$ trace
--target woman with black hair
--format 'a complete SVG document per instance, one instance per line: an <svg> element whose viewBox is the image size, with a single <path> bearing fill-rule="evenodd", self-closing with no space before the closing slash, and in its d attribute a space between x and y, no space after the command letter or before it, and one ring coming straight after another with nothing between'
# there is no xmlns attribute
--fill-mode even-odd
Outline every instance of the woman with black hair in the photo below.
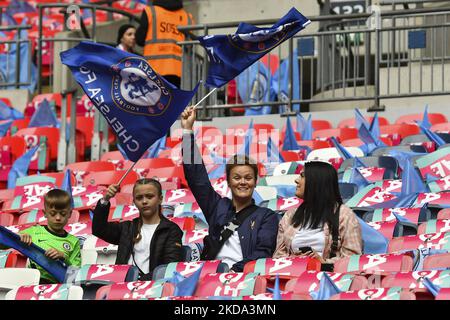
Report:
<svg viewBox="0 0 450 320"><path fill-rule="evenodd" d="M92 230L94 235L112 244L119 245L115 264L127 264L139 267L139 280L151 280L154 269L159 265L182 261L182 239L183 233L178 225L168 220L162 215L161 206L163 198L161 185L158 180L145 178L137 181L133 189L133 201L139 212L139 216L131 221L115 222L108 222L108 218L110 206L109 200L119 191L119 185L115 184L109 186L103 199L99 200L95 209L92 224Z"/></svg>
<svg viewBox="0 0 450 320"><path fill-rule="evenodd" d="M343 204L339 189L337 172L330 164L318 161L305 162L304 169L296 180L296 196L304 201L298 208L286 212L279 224L277 240L277 247L273 257L276 258L292 256L308 256L319 259L322 264L331 264L343 257L362 253L363 243L359 223L353 211Z"/></svg>
<svg viewBox="0 0 450 320"><path fill-rule="evenodd" d="M125 24L120 27L118 32L117 45L116 47L124 51L130 52L131 53L135 53L134 51L134 47L136 43L136 27L130 24Z"/></svg>

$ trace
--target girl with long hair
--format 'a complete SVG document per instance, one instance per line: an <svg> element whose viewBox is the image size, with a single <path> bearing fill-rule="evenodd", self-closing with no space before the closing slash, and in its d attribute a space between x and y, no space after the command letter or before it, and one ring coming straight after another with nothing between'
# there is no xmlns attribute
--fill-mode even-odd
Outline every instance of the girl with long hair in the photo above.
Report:
<svg viewBox="0 0 450 320"><path fill-rule="evenodd" d="M170 221L162 215L161 206L163 200L161 184L155 179L144 178L137 181L133 189L133 201L139 212L139 216L131 221L115 222L108 222L108 218L110 206L109 200L119 191L119 185L115 184L109 186L103 199L99 200L94 211L92 230L94 235L110 243L118 245L116 264L128 264L138 267L141 280L151 280L154 269L159 265L182 261L182 231L176 224Z"/></svg>

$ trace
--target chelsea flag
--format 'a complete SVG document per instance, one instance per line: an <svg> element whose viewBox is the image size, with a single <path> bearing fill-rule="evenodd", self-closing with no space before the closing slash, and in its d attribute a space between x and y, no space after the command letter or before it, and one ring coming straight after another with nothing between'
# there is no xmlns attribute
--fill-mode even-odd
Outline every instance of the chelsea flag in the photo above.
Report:
<svg viewBox="0 0 450 320"><path fill-rule="evenodd" d="M293 36L308 25L311 21L305 17L295 8L291 8L291 10L270 28L259 28L247 23L240 23L235 34L231 35L209 35L197 38L201 44L207 51L209 58L209 65L208 76L206 80L206 84L213 87L220 87L222 86L237 76L244 70L280 44Z"/></svg>
<svg viewBox="0 0 450 320"><path fill-rule="evenodd" d="M123 149L130 160L136 162L153 143L166 134L171 126L189 103L197 90L198 84L193 91L184 91L177 88L155 72L144 58L106 45L90 42L82 42L73 48L60 53L62 63L69 67L74 76L94 105L103 115L115 133Z"/></svg>

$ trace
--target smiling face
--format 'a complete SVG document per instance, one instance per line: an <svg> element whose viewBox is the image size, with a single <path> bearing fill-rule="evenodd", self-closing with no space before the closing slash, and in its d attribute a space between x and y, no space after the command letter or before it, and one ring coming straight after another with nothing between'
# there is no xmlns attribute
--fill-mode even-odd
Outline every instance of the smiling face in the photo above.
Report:
<svg viewBox="0 0 450 320"><path fill-rule="evenodd" d="M295 180L295 182L297 185L295 194L298 198L302 199L304 198L305 186L305 177L304 168L300 173L299 177Z"/></svg>
<svg viewBox="0 0 450 320"><path fill-rule="evenodd" d="M233 198L239 200L246 200L252 198L253 192L255 188L256 184L256 179L254 171L251 166L245 165L239 165L232 168L229 175L228 183L232 193Z"/></svg>
<svg viewBox="0 0 450 320"><path fill-rule="evenodd" d="M133 196L133 201L143 218L150 218L154 216L159 214L160 206L163 199L162 195L159 195L158 189L152 184L143 184L141 185L136 185L134 189Z"/></svg>

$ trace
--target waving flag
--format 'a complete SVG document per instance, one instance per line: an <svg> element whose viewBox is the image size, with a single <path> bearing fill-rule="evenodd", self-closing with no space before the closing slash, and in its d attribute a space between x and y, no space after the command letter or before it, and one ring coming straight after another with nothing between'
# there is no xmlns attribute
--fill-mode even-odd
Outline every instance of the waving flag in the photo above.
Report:
<svg viewBox="0 0 450 320"><path fill-rule="evenodd" d="M245 116L254 115L259 115L270 114L271 110L271 106L250 106L253 104L269 101L270 86L269 79L269 74L270 72L263 62L257 61L238 76L236 79L239 95L244 103L250 105L245 111Z"/></svg>
<svg viewBox="0 0 450 320"><path fill-rule="evenodd" d="M192 296L195 292L198 280L199 280L201 272L203 268L203 263L202 266L190 276L178 282L175 287L174 296Z"/></svg>
<svg viewBox="0 0 450 320"><path fill-rule="evenodd" d="M115 133L122 147L130 160L136 162L148 148L165 134L188 104L196 92L198 84L193 91L184 91L178 89L156 73L142 57L106 45L90 42L82 42L75 47L60 54L62 63L67 65L71 70L74 76L94 105L103 115Z"/></svg>
<svg viewBox="0 0 450 320"><path fill-rule="evenodd" d="M8 174L8 189L12 189L15 188L17 178L22 177L27 175L27 173L31 160L31 159L39 147L39 144L28 151L23 155L17 159L16 160L12 166L9 173Z"/></svg>
<svg viewBox="0 0 450 320"><path fill-rule="evenodd" d="M289 58L284 59L279 68L272 78L272 90L275 95L278 95L278 100L283 101L288 101L289 91L289 74L290 56ZM292 83L291 85L293 90L292 91L293 94L291 98L294 100L300 99L299 69L298 56L298 51L296 48L293 53ZM287 110L288 105L284 105L280 106L279 113L283 113L291 111L300 112L300 104L293 104L292 107L293 110Z"/></svg>
<svg viewBox="0 0 450 320"><path fill-rule="evenodd" d="M244 70L280 44L294 35L308 25L311 22L293 7L289 12L270 28L259 28L247 23L240 23L235 34L229 35L209 35L197 38L202 46L206 49L210 61L208 75L206 82L207 85L219 88L237 76Z"/></svg>
<svg viewBox="0 0 450 320"><path fill-rule="evenodd" d="M430 129L432 125L429 121L428 112L428 105L426 105L425 108L425 110L423 114L423 118L422 121L416 121L420 124L419 125L424 127L425 128Z"/></svg>
<svg viewBox="0 0 450 320"><path fill-rule="evenodd" d="M71 180L72 174L70 169L67 169L64 175L64 178L62 182L61 189L66 191L70 195L71 201L71 205L73 209L75 207L74 200L72 194L72 189Z"/></svg>
<svg viewBox="0 0 450 320"><path fill-rule="evenodd" d="M13 121L11 120L9 121L5 121L7 122L0 123L0 137L6 136L5 135L10 127Z"/></svg>
<svg viewBox="0 0 450 320"><path fill-rule="evenodd" d="M310 292L311 297L315 300L328 300L334 295L341 293L342 291L338 288L334 282L327 273L323 272L322 275L319 286L319 290L317 291Z"/></svg>
<svg viewBox="0 0 450 320"><path fill-rule="evenodd" d="M355 114L355 125L356 129L358 129L362 126L360 125L365 125L368 129L370 126L370 125L363 115L361 113L359 110L360 109L355 108L354 111L355 111L354 116Z"/></svg>
<svg viewBox="0 0 450 320"><path fill-rule="evenodd" d="M299 150L300 148L296 140L295 134L290 121L289 117L287 117L286 126L285 136L283 144L282 150L286 151L287 150Z"/></svg>
<svg viewBox="0 0 450 320"><path fill-rule="evenodd" d="M0 120L9 120L22 119L24 118L23 113L7 105L4 101L0 99Z"/></svg>
<svg viewBox="0 0 450 320"><path fill-rule="evenodd" d="M378 112L376 112L373 119L372 120L369 130L373 136L374 137L377 139L378 139L380 135L380 131L379 122Z"/></svg>
<svg viewBox="0 0 450 320"><path fill-rule="evenodd" d="M277 162L275 163L285 162L282 156L279 151L278 147L274 144L270 137L269 138L267 146L267 160L270 162Z"/></svg>
<svg viewBox="0 0 450 320"><path fill-rule="evenodd" d="M423 125L423 121L419 126L421 130L429 139L435 143L438 148L447 143L439 136L439 135L433 132L428 128Z"/></svg>
<svg viewBox="0 0 450 320"><path fill-rule="evenodd" d="M297 130L301 135L301 139L304 140L312 140L312 133L314 130L312 127L312 122L311 113L306 121L302 115L299 112L297 115Z"/></svg>
<svg viewBox="0 0 450 320"><path fill-rule="evenodd" d="M363 240L363 254L379 254L386 253L388 249L389 240L385 237L378 231L373 228L360 218L356 217L357 218L361 228L361 233Z"/></svg>
<svg viewBox="0 0 450 320"><path fill-rule="evenodd" d="M39 105L37 109L34 113L30 120L28 127L43 127L47 126L51 127L55 127L59 126L59 124L55 113L52 109L47 99L44 99Z"/></svg>
<svg viewBox="0 0 450 320"><path fill-rule="evenodd" d="M280 289L279 278L278 272L276 275L275 283L273 291L273 295L272 299L275 300L282 300Z"/></svg>

